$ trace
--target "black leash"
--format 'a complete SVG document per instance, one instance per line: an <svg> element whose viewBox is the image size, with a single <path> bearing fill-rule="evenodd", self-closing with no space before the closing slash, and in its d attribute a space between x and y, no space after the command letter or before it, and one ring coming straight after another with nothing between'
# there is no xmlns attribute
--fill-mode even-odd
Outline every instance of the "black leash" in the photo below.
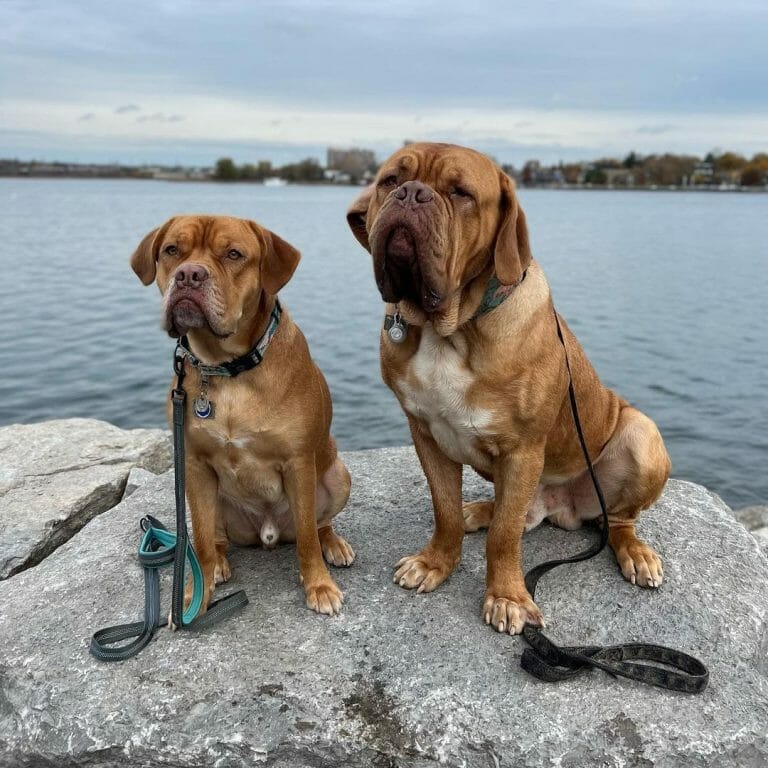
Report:
<svg viewBox="0 0 768 768"><path fill-rule="evenodd" d="M100 661L121 661L135 656L150 642L157 628L168 624L166 619L160 620L160 597L158 569L173 562L173 578L171 620L176 629L195 630L203 629L219 621L248 604L248 598L242 589L210 604L205 614L196 618L197 608L192 606L187 613L193 614L185 619L184 603L185 583L184 572L186 559L191 563L193 581L198 580L195 592L202 589L200 568L189 540L186 522L184 426L186 393L183 388L184 370L184 357L177 346L174 356L174 368L177 378L176 386L172 391L176 521L176 535L171 533L158 521L148 514L139 523L144 533L139 550L139 560L144 569L145 583L145 608L143 621L108 627L94 633L89 648L91 654ZM130 639L130 643L117 647L110 646Z"/></svg>
<svg viewBox="0 0 768 768"><path fill-rule="evenodd" d="M696 658L675 649L646 643L629 643L612 646L579 646L561 647L545 636L540 628L527 624L523 628L522 635L531 647L524 649L521 659L521 667L540 680L551 682L572 678L590 668L599 668L612 675L624 677L667 689L689 693L700 693L707 687L709 676L706 666ZM566 345L557 314L553 307L558 337L563 348L569 381L568 392L577 434L602 511L602 527L598 541L585 551L569 558L547 561L532 568L525 576L525 584L533 600L538 581L547 572L560 565L579 562L592 558L602 551L607 544L609 531L607 506L588 451L580 420Z"/></svg>

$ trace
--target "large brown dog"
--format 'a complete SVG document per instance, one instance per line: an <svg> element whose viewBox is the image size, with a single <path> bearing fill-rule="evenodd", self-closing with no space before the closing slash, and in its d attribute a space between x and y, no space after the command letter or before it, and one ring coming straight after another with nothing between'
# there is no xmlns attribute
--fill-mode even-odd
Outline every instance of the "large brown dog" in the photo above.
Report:
<svg viewBox="0 0 768 768"><path fill-rule="evenodd" d="M349 544L332 530L331 519L342 510L349 496L350 478L330 434L331 403L326 381L311 358L304 336L284 308L259 365L232 378L212 376L203 382L198 369L185 360L187 399L185 418L186 492L191 514L194 542L204 575L205 607L216 584L229 580L231 570L226 556L227 544L274 546L281 540L295 540L308 608L330 615L338 612L344 597L327 570L323 557L336 566L351 565L355 555ZM183 216L174 218L146 235L131 258L131 266L146 286L155 280L163 296L163 327L173 338L186 335L191 353L203 364L214 366L248 354L274 325L276 295L299 265L299 251L255 222L226 217ZM202 394L214 404L213 418L200 416L192 406L193 397Z"/></svg>
<svg viewBox="0 0 768 768"><path fill-rule="evenodd" d="M399 314L407 324L405 339L396 344L385 331L381 338L382 376L403 406L432 497L435 517L434 536L421 552L404 558L396 565L395 581L404 587L430 592L447 578L460 559L464 532L487 527L487 585L483 607L484 619L498 630L519 633L526 622L542 626L543 617L524 586L520 555L522 532L547 517L564 528L574 528L601 514L576 435L567 393L568 381L563 350L558 340L548 284L539 265L532 260L525 217L516 200L513 182L487 157L469 149L443 144L408 144L383 163L374 184L352 205L347 218L356 238L372 255L376 281L391 319ZM671 466L655 423L602 385L574 336L561 319L586 438L609 508L610 542L625 578L643 586L658 587L662 580L662 564L656 553L636 536L634 525L640 511L659 498ZM469 464L495 485L495 500L462 505L462 467Z"/></svg>

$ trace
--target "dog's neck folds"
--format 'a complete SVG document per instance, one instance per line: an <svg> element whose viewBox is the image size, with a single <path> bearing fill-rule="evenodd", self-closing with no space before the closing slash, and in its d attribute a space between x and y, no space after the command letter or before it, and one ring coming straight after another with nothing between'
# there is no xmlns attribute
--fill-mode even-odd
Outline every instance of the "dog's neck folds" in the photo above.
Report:
<svg viewBox="0 0 768 768"><path fill-rule="evenodd" d="M520 281L512 285L505 285L499 282L491 265L458 291L448 301L445 308L441 311L429 314L416 304L408 300L403 300L397 304L386 304L386 311L388 315L400 314L408 325L422 326L429 322L440 336L446 337L451 335L467 322L474 320L490 312L512 295L525 278L525 272Z"/></svg>

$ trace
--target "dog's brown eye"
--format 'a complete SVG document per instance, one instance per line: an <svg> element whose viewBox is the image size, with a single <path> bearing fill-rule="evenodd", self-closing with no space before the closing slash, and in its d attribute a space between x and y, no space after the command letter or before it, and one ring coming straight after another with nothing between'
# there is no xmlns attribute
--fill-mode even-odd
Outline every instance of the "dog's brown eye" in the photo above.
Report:
<svg viewBox="0 0 768 768"><path fill-rule="evenodd" d="M227 257L233 260L237 260L243 257L242 253L235 249L229 249L227 253Z"/></svg>
<svg viewBox="0 0 768 768"><path fill-rule="evenodd" d="M164 251L167 255L174 256L178 253L178 249L176 245L171 244L165 247Z"/></svg>
<svg viewBox="0 0 768 768"><path fill-rule="evenodd" d="M472 198L471 194L467 190L462 187L458 186L454 186L451 191L451 195L455 197L466 198Z"/></svg>
<svg viewBox="0 0 768 768"><path fill-rule="evenodd" d="M397 177L394 175L389 175L380 181L379 184L380 187L392 187L397 185Z"/></svg>

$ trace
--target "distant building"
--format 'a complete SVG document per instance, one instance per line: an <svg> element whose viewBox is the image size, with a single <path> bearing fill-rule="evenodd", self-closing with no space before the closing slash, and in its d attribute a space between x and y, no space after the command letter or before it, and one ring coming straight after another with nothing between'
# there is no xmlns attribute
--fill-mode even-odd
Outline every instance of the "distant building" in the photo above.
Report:
<svg viewBox="0 0 768 768"><path fill-rule="evenodd" d="M635 185L635 175L632 170L625 168L606 168L602 169L605 176L605 183L609 186L626 186L630 187Z"/></svg>
<svg viewBox="0 0 768 768"><path fill-rule="evenodd" d="M375 173L377 166L374 152L370 150L357 148L342 149L336 148L327 148L327 170L336 172L334 179L337 174L346 174L351 181L355 182L371 177Z"/></svg>
<svg viewBox="0 0 768 768"><path fill-rule="evenodd" d="M342 171L331 169L324 169L324 179L330 182L338 184L352 184L352 178L350 174Z"/></svg>
<svg viewBox="0 0 768 768"><path fill-rule="evenodd" d="M562 168L553 166L547 167L542 166L538 160L530 160L525 163L519 178L524 186L561 186L565 181L565 176Z"/></svg>
<svg viewBox="0 0 768 768"><path fill-rule="evenodd" d="M699 184L710 185L715 183L714 172L714 165L710 162L703 161L696 164L691 175L690 183L694 185Z"/></svg>

